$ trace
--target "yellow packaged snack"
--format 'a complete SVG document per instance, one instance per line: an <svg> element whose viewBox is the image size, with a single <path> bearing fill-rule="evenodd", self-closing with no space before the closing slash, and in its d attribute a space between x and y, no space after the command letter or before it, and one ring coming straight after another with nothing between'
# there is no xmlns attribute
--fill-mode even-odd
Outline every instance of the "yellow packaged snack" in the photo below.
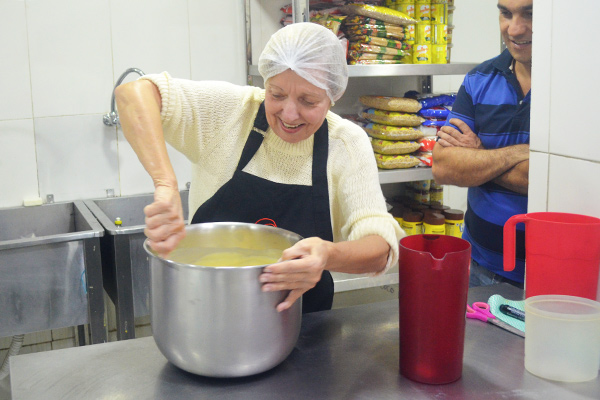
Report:
<svg viewBox="0 0 600 400"><path fill-rule="evenodd" d="M353 61L364 60L400 60L404 57L398 55L380 54L375 53L359 52L351 49L348 53L348 58Z"/></svg>
<svg viewBox="0 0 600 400"><path fill-rule="evenodd" d="M403 112L410 113L417 113L422 107L420 102L414 99L401 97L382 96L370 95L364 95L359 97L359 101L364 105L368 107L382 110Z"/></svg>
<svg viewBox="0 0 600 400"><path fill-rule="evenodd" d="M387 59L353 59L348 62L348 65L386 65L399 64L403 64L403 61L400 59L393 59L391 60Z"/></svg>
<svg viewBox="0 0 600 400"><path fill-rule="evenodd" d="M435 64L446 64L447 62L447 45L443 44L434 44L436 45L432 45L432 63Z"/></svg>
<svg viewBox="0 0 600 400"><path fill-rule="evenodd" d="M432 61L431 44L415 44L413 47L413 64L430 64Z"/></svg>
<svg viewBox="0 0 600 400"><path fill-rule="evenodd" d="M376 161L378 168L385 169L392 169L411 168L421 163L416 157L409 155L387 155L379 154L375 153Z"/></svg>
<svg viewBox="0 0 600 400"><path fill-rule="evenodd" d="M408 15L396 10L386 7L352 3L351 4L340 7L341 14L352 15L359 15L384 21L392 24L403 25L413 24L417 22L415 19L409 17Z"/></svg>
<svg viewBox="0 0 600 400"><path fill-rule="evenodd" d="M375 152L381 154L389 154L393 155L406 154L411 153L419 149L420 145L417 141L394 141L378 139L371 138L371 144Z"/></svg>
<svg viewBox="0 0 600 400"><path fill-rule="evenodd" d="M355 36L349 38L350 42L355 43L361 43L370 44L378 46L404 50L410 46L408 44L403 42L399 40L394 40L392 39L373 36Z"/></svg>
<svg viewBox="0 0 600 400"><path fill-rule="evenodd" d="M386 54L390 55L401 56L401 57L405 56L405 51L401 49L397 49L389 47L381 46L358 42L350 42L349 50L353 50L359 52L369 53Z"/></svg>
<svg viewBox="0 0 600 400"><path fill-rule="evenodd" d="M417 140L424 137L424 133L420 130L409 127L402 127L371 123L369 123L362 126L369 136L380 139L389 140Z"/></svg>
<svg viewBox="0 0 600 400"><path fill-rule="evenodd" d="M415 114L402 113L398 112L388 111L370 108L365 110L361 113L361 117L373 122L381 124L399 126L420 126L425 120L425 119Z"/></svg>

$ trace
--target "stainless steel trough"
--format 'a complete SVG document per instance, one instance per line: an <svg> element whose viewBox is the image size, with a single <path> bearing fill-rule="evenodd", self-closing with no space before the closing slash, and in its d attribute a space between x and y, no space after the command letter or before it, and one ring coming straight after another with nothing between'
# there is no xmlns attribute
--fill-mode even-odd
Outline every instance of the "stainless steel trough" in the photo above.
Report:
<svg viewBox="0 0 600 400"><path fill-rule="evenodd" d="M153 194L138 195L86 200L85 203L105 229L106 234L101 240L104 286L107 293L115 305L116 312L117 340L135 338L135 323L134 318L149 315L150 309L149 289L150 285L148 256L143 248L145 220L143 208L153 202ZM188 198L188 191L181 191L184 215L187 220ZM115 225L116 218L120 219L121 225Z"/></svg>
<svg viewBox="0 0 600 400"><path fill-rule="evenodd" d="M0 337L46 330L89 324L91 343L106 342L107 336L103 296L100 239L105 231L81 201L70 202L48 204L31 207L0 208Z"/></svg>

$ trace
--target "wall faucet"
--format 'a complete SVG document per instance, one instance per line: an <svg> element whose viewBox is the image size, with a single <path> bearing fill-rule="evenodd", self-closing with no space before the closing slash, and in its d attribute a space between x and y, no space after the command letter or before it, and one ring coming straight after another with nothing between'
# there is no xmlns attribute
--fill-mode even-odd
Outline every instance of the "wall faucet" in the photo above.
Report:
<svg viewBox="0 0 600 400"><path fill-rule="evenodd" d="M111 111L103 116L103 121L105 125L110 126L120 126L119 117L116 109L115 102L115 89L121 84L125 77L131 73L136 73L141 76L146 75L143 71L137 68L128 68L118 79L114 87L112 92L111 103Z"/></svg>

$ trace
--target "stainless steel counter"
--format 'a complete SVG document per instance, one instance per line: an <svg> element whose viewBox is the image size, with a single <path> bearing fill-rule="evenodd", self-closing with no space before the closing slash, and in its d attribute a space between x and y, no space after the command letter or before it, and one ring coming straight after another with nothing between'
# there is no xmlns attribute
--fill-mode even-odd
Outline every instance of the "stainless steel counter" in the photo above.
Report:
<svg viewBox="0 0 600 400"><path fill-rule="evenodd" d="M524 340L493 325L474 320L467 320L463 375L459 381L446 385L427 385L415 383L399 375L398 301L388 301L304 315L300 338L293 352L282 364L260 375L234 379L218 379L196 376L177 369L162 356L151 337L11 357L11 387L14 400L39 399L201 399L310 399L488 399L600 399L600 379L584 383L568 384L544 380L525 372L523 360ZM491 294L499 293L510 299L520 299L523 292L507 284L470 290L469 301L487 300ZM431 316L435 318L435 310L431 310Z"/></svg>

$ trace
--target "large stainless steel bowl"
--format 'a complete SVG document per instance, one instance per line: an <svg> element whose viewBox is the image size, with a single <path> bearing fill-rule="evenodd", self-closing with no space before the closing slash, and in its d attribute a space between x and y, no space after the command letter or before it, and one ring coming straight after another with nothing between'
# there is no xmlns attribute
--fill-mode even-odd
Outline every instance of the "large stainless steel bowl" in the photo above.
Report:
<svg viewBox="0 0 600 400"><path fill-rule="evenodd" d="M206 223L186 226L186 236L179 244L176 250L165 260L151 250L146 240L144 247L150 257L150 294L151 322L153 335L159 349L168 360L178 367L189 372L210 377L238 377L256 374L267 370L279 364L290 354L298 339L301 323L301 300L297 301L289 310L276 312L276 306L287 296L288 292L262 292L259 278L264 266L224 267L209 267L187 264L193 259L207 251L227 251L231 249L276 250L280 252L302 239L298 234L270 226L239 223Z"/></svg>

